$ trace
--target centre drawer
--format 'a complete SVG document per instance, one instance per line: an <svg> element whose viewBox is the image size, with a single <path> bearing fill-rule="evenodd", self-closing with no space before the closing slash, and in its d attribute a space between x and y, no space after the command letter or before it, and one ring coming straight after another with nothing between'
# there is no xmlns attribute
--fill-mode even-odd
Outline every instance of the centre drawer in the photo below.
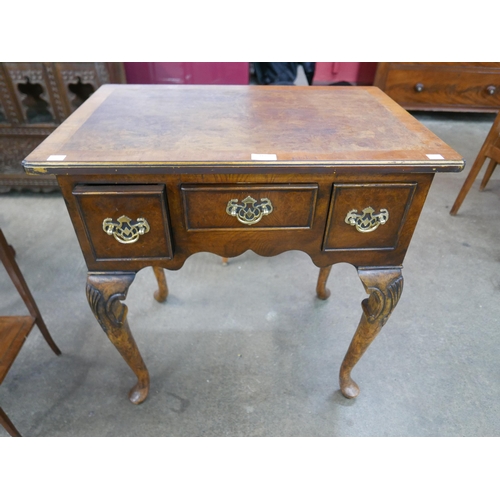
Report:
<svg viewBox="0 0 500 500"><path fill-rule="evenodd" d="M202 230L262 230L285 229L310 229L312 225L318 189L318 184L282 184L260 185L247 184L237 185L221 185L183 184L181 188L184 210L186 228L191 231Z"/></svg>

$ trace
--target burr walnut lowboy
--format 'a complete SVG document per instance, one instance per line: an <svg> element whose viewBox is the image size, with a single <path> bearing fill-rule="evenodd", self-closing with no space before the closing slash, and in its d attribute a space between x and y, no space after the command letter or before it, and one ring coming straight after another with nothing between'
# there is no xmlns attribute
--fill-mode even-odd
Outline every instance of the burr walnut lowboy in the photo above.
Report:
<svg viewBox="0 0 500 500"><path fill-rule="evenodd" d="M402 264L435 172L456 172L463 169L464 159L376 87L338 87L103 85L23 161L26 172L33 174L56 174L89 271L86 288L89 304L103 330L139 379L128 395L133 403L141 403L148 396L149 374L127 323L127 308L123 302L138 270L152 265L159 284L156 300L164 300L167 292L163 269L178 270L190 255L204 250L228 259L250 250L262 256L273 256L289 250L305 251L320 270L316 293L321 300L329 296L326 283L331 266L342 261L354 265L369 297L362 302L362 317L340 369L340 389L347 398L357 397L359 389L350 372L391 315L401 295L403 285Z"/></svg>

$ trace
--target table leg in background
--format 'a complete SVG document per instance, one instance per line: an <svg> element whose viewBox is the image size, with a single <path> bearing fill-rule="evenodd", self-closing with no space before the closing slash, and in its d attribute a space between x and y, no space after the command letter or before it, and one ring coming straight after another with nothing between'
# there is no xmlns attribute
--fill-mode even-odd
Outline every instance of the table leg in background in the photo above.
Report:
<svg viewBox="0 0 500 500"><path fill-rule="evenodd" d="M168 288L164 269L160 267L153 266L153 270L158 284L158 290L154 292L154 299L161 303L166 301L168 296Z"/></svg>
<svg viewBox="0 0 500 500"><path fill-rule="evenodd" d="M316 292L319 299L324 300L328 299L330 295L330 290L325 287L332 267L332 265L320 268L317 284Z"/></svg>

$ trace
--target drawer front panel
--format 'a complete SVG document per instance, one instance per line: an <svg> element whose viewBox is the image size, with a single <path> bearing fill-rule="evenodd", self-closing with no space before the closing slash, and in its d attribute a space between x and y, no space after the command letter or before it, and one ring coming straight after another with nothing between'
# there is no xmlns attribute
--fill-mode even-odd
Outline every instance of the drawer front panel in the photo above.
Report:
<svg viewBox="0 0 500 500"><path fill-rule="evenodd" d="M96 260L125 260L130 259L137 260L155 258L171 259L173 254L164 185L95 186L79 185L73 190L88 239Z"/></svg>
<svg viewBox="0 0 500 500"><path fill-rule="evenodd" d="M317 184L305 184L283 185L275 185L182 185L181 189L184 207L186 229L191 230L249 230L254 231L280 229L311 229L318 188Z"/></svg>
<svg viewBox="0 0 500 500"><path fill-rule="evenodd" d="M388 75L384 91L392 98L400 104L429 104L482 106L487 107L500 107L500 73L456 71L406 70L391 70Z"/></svg>
<svg viewBox="0 0 500 500"><path fill-rule="evenodd" d="M323 247L324 251L367 250L393 250L397 247L400 234L417 186L416 182L402 184L338 184L334 185L332 198Z"/></svg>

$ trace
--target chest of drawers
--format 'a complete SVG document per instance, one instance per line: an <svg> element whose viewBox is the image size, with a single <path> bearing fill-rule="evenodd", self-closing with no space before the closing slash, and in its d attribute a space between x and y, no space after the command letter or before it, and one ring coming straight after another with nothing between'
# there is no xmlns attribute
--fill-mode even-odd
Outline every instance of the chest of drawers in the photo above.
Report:
<svg viewBox="0 0 500 500"><path fill-rule="evenodd" d="M23 162L29 174L56 174L88 268L87 295L91 308L103 329L139 379L129 396L132 402L140 403L148 396L149 375L126 321L127 310L123 302L137 271L147 266L176 270L195 252L209 251L228 259L249 250L267 258L289 250L302 250L320 269L317 292L320 299L327 299L326 281L332 264L345 261L355 266L369 296L363 303L362 319L340 371L340 386L345 397L355 397L359 390L349 373L387 320L402 294L402 264L435 172L461 171L464 160L378 89L371 87L253 87L109 85L102 87Z"/></svg>
<svg viewBox="0 0 500 500"><path fill-rule="evenodd" d="M375 78L374 85L380 88L405 109L412 110L451 111L494 112L500 110L500 63L408 63L397 62L393 63L379 63Z"/></svg>

